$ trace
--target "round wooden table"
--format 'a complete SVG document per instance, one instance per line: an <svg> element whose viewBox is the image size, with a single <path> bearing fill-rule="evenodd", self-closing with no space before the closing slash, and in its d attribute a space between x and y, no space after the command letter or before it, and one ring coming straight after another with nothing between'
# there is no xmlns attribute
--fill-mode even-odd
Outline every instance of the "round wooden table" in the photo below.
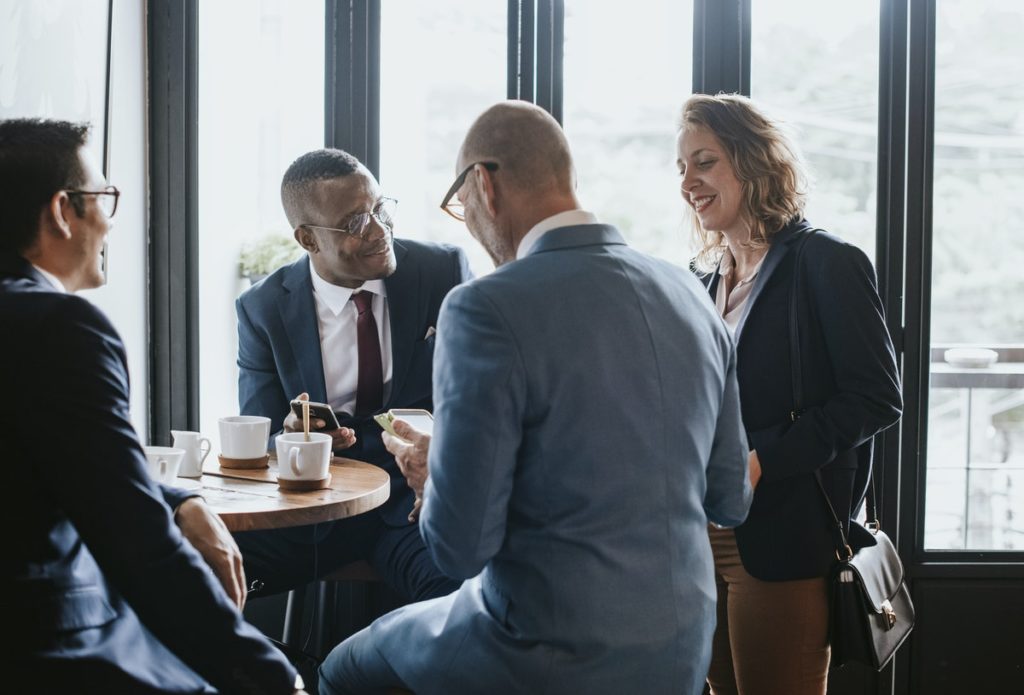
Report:
<svg viewBox="0 0 1024 695"><path fill-rule="evenodd" d="M306 492L288 492L278 488L276 461L272 458L268 469L242 470L220 468L215 455L210 455L204 464L202 476L198 479L178 478L176 485L199 492L213 511L217 513L231 532L281 528L325 522L354 516L377 508L388 499L390 492L389 475L382 469L373 465L345 458L333 457L330 469L332 479L328 488Z"/></svg>

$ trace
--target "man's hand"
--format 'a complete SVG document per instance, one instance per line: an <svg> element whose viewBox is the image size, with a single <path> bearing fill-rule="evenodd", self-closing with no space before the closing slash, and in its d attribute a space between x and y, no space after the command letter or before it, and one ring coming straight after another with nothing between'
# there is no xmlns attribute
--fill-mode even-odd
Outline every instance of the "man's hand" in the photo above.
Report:
<svg viewBox="0 0 1024 695"><path fill-rule="evenodd" d="M327 423L322 419L310 417L310 430L330 435L333 439L332 450L346 449L352 446L356 440L355 432L351 428L343 427L333 430L323 430ZM303 432L302 419L290 411L283 423L283 431L288 432ZM296 400L308 400L308 393L302 393L297 396Z"/></svg>
<svg viewBox="0 0 1024 695"><path fill-rule="evenodd" d="M756 489L762 474L760 462L756 450L751 450L749 456L749 473L751 485L753 489Z"/></svg>
<svg viewBox="0 0 1024 695"><path fill-rule="evenodd" d="M394 430L400 436L396 437L387 432L382 432L382 439L387 450L394 455L396 461L409 486L416 493L416 501L413 509L409 516L410 522L418 519L424 487L428 476L427 461L431 436L400 419L396 419L392 424Z"/></svg>
<svg viewBox="0 0 1024 695"><path fill-rule="evenodd" d="M237 545L221 519L211 510L200 497L186 499L175 511L175 520L183 535L200 554L221 582L228 596L241 612L246 599L246 590L242 556Z"/></svg>

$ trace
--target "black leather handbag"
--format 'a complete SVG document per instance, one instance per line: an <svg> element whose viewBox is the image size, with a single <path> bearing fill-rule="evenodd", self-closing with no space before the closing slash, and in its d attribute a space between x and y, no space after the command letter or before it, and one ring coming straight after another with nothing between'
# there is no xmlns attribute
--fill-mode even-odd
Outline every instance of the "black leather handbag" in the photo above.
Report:
<svg viewBox="0 0 1024 695"><path fill-rule="evenodd" d="M823 484L820 473L816 472L817 484L833 520L837 543L836 555L838 563L831 575L830 636L832 669L855 661L881 671L909 635L914 625L915 615L910 595L904 580L904 569L892 542L881 529L878 521L874 483L874 471L870 471L867 504L867 518L871 520L866 526L852 520L847 531L846 520L839 517ZM789 319L793 398L794 407L790 419L794 421L802 414L802 385L798 320L799 272L804 244L818 230L811 230L800 241L796 249Z"/></svg>

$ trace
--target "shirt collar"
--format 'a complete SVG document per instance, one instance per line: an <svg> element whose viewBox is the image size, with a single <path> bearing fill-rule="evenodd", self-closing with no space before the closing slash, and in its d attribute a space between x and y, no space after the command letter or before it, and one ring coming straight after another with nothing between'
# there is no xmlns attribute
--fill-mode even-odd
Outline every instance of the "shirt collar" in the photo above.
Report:
<svg viewBox="0 0 1024 695"><path fill-rule="evenodd" d="M733 271L735 267L735 260L730 249L726 247L720 262L718 274L724 277L730 275ZM748 277L739 279L738 283L746 283L751 281L758 273L767 255L765 252L751 271Z"/></svg>
<svg viewBox="0 0 1024 695"><path fill-rule="evenodd" d="M67 293L67 290L64 284L53 274L37 265L33 264L34 268L52 285L54 289L61 293Z"/></svg>
<svg viewBox="0 0 1024 695"><path fill-rule="evenodd" d="M349 301L353 293L357 291L364 291L384 297L387 297L383 279L377 279L368 281L358 288L348 288L332 284L319 276L310 259L310 274L314 293L331 311L335 316L339 315Z"/></svg>
<svg viewBox="0 0 1024 695"><path fill-rule="evenodd" d="M580 209L574 209L555 214L539 222L523 237L518 246L516 258L521 259L528 255L535 243L547 232L560 227L588 224L595 224L599 221L594 214Z"/></svg>

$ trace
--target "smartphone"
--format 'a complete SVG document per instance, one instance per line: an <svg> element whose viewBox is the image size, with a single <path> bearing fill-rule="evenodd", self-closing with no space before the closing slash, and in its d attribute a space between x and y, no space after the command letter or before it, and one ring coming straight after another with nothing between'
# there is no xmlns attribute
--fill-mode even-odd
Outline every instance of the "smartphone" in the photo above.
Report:
<svg viewBox="0 0 1024 695"><path fill-rule="evenodd" d="M422 409L392 409L387 412L374 416L375 419L382 428L394 436L398 436L394 431L392 424L394 420L399 419L406 421L415 428L428 434L432 435L433 423L433 419L430 412Z"/></svg>
<svg viewBox="0 0 1024 695"><path fill-rule="evenodd" d="M333 430L338 429L340 425L332 408L328 404L313 402L309 402L309 407L310 417L311 421L315 419L323 420L326 424L322 429ZM292 412L298 417L301 423L303 413L303 403L308 402L297 399L290 402Z"/></svg>

